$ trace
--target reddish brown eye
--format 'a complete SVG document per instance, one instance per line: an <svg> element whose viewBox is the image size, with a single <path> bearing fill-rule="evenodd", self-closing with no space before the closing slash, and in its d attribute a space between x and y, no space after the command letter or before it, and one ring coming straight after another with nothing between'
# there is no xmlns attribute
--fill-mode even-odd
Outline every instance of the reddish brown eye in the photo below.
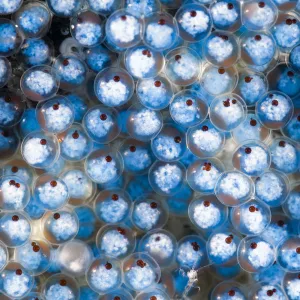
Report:
<svg viewBox="0 0 300 300"><path fill-rule="evenodd" d="M121 15L121 20L124 21L128 20L127 19L127 18L124 14L122 17Z"/></svg>
<svg viewBox="0 0 300 300"><path fill-rule="evenodd" d="M156 209L158 206L156 202L151 202L150 206L152 209Z"/></svg>
<svg viewBox="0 0 300 300"><path fill-rule="evenodd" d="M108 270L112 269L112 264L108 262L105 264L105 268Z"/></svg>
<svg viewBox="0 0 300 300"><path fill-rule="evenodd" d="M210 171L211 169L211 164L205 163L203 169L203 170Z"/></svg>
<svg viewBox="0 0 300 300"><path fill-rule="evenodd" d="M115 82L119 82L120 81L120 77L116 75L116 76L113 77L113 79Z"/></svg>
<svg viewBox="0 0 300 300"><path fill-rule="evenodd" d="M65 66L68 66L69 64L69 63L68 59L64 59L62 63L64 67Z"/></svg>
<svg viewBox="0 0 300 300"><path fill-rule="evenodd" d="M285 224L283 220L279 220L277 223L277 224L279 227L283 227L284 225Z"/></svg>
<svg viewBox="0 0 300 300"><path fill-rule="evenodd" d="M229 107L230 105L230 99L228 99L224 101L223 102L224 107Z"/></svg>
<svg viewBox="0 0 300 300"><path fill-rule="evenodd" d="M119 198L120 197L116 194L113 194L111 198L113 201L117 201Z"/></svg>
<svg viewBox="0 0 300 300"><path fill-rule="evenodd" d="M192 106L193 105L193 101L190 99L189 98L186 102L187 107L188 106Z"/></svg>
<svg viewBox="0 0 300 300"><path fill-rule="evenodd" d="M160 19L158 22L159 25L165 25L166 23L167 22L163 19Z"/></svg>
<svg viewBox="0 0 300 300"><path fill-rule="evenodd" d="M56 187L57 185L57 181L53 180L50 182L50 184L52 187Z"/></svg>
<svg viewBox="0 0 300 300"><path fill-rule="evenodd" d="M297 247L296 249L296 253L299 254L300 254L300 247Z"/></svg>
<svg viewBox="0 0 300 300"><path fill-rule="evenodd" d="M17 173L18 171L18 167L17 166L13 166L11 169L12 173Z"/></svg>
<svg viewBox="0 0 300 300"><path fill-rule="evenodd" d="M156 240L157 242L161 240L161 238L159 236L155 238L155 242Z"/></svg>
<svg viewBox="0 0 300 300"><path fill-rule="evenodd" d="M157 297L156 296L152 296L151 295L150 300L157 300Z"/></svg>
<svg viewBox="0 0 300 300"><path fill-rule="evenodd" d="M19 216L15 215L12 216L12 221L16 222L17 221L19 220Z"/></svg>
<svg viewBox="0 0 300 300"><path fill-rule="evenodd" d="M218 71L218 73L222 75L223 74L225 73L225 69L223 68L219 68Z"/></svg>
<svg viewBox="0 0 300 300"><path fill-rule="evenodd" d="M38 245L34 245L33 248L34 253L35 252L39 252L40 251L40 247Z"/></svg>
<svg viewBox="0 0 300 300"><path fill-rule="evenodd" d="M125 235L126 233L125 229L120 227L117 227L117 231L122 235Z"/></svg>
<svg viewBox="0 0 300 300"><path fill-rule="evenodd" d="M197 242L192 242L191 244L193 248L194 251L199 251L200 249L200 247Z"/></svg>
<svg viewBox="0 0 300 300"><path fill-rule="evenodd" d="M62 286L66 286L67 285L67 281L65 279L61 279L59 282L60 285Z"/></svg>
<svg viewBox="0 0 300 300"><path fill-rule="evenodd" d="M261 40L261 36L259 35L255 35L255 39L256 41L260 41Z"/></svg>
<svg viewBox="0 0 300 300"><path fill-rule="evenodd" d="M135 152L136 151L136 147L132 145L132 147L131 145L129 149L131 152Z"/></svg>
<svg viewBox="0 0 300 300"><path fill-rule="evenodd" d="M113 300L121 300L121 298L119 296L115 296Z"/></svg>
<svg viewBox="0 0 300 300"><path fill-rule="evenodd" d="M231 244L232 242L232 238L233 237L229 236L225 239L225 241L227 244Z"/></svg>
<svg viewBox="0 0 300 300"><path fill-rule="evenodd" d="M245 149L245 153L248 154L250 154L252 151L250 147L246 147Z"/></svg>
<svg viewBox="0 0 300 300"><path fill-rule="evenodd" d="M286 22L287 25L292 25L293 24L293 20L291 19L287 19Z"/></svg>
<svg viewBox="0 0 300 300"><path fill-rule="evenodd" d="M59 213L55 213L53 216L54 219L57 220L60 218L60 214Z"/></svg>
<svg viewBox="0 0 300 300"><path fill-rule="evenodd" d="M294 76L294 72L290 71L287 72L288 77L293 77Z"/></svg>
<svg viewBox="0 0 300 300"><path fill-rule="evenodd" d="M161 82L159 81L155 81L154 83L155 87L160 87L161 86Z"/></svg>
<svg viewBox="0 0 300 300"><path fill-rule="evenodd" d="M257 247L257 243L254 242L250 244L251 249L256 249Z"/></svg>
<svg viewBox="0 0 300 300"><path fill-rule="evenodd" d="M181 55L175 55L175 61L178 61L179 62L181 58Z"/></svg>
<svg viewBox="0 0 300 300"><path fill-rule="evenodd" d="M252 126L256 126L257 125L257 121L255 119L251 119L250 122L251 127Z"/></svg>
<svg viewBox="0 0 300 300"><path fill-rule="evenodd" d="M267 293L267 295L271 297L272 295L273 297L273 291L272 290L268 290Z"/></svg>
<svg viewBox="0 0 300 300"><path fill-rule="evenodd" d="M79 134L78 131L74 131L74 133L72 135L73 139L78 139L79 138Z"/></svg>
<svg viewBox="0 0 300 300"><path fill-rule="evenodd" d="M235 100L234 98L231 102L233 103L231 104L236 104L237 102L236 98Z"/></svg>
<svg viewBox="0 0 300 300"><path fill-rule="evenodd" d="M107 115L105 114L101 114L100 117L101 120L104 121L107 119Z"/></svg>
<svg viewBox="0 0 300 300"><path fill-rule="evenodd" d="M141 260L137 260L136 264L138 264L136 265L140 267L143 268L147 265L146 264L143 260L139 259Z"/></svg>
<svg viewBox="0 0 300 300"><path fill-rule="evenodd" d="M175 143L181 143L182 139L181 141L181 137L177 136L174 138Z"/></svg>
<svg viewBox="0 0 300 300"><path fill-rule="evenodd" d="M4 97L4 101L7 103L10 103L11 101L11 97L7 95Z"/></svg>
<svg viewBox="0 0 300 300"><path fill-rule="evenodd" d="M249 209L250 212L255 212L255 210L256 210L254 206L250 206Z"/></svg>
<svg viewBox="0 0 300 300"><path fill-rule="evenodd" d="M191 17L196 17L197 16L197 12L195 11L191 11L190 14Z"/></svg>
<svg viewBox="0 0 300 300"><path fill-rule="evenodd" d="M265 7L265 3L263 2L259 2L258 5L260 8L264 8Z"/></svg>
<svg viewBox="0 0 300 300"><path fill-rule="evenodd" d="M205 207L209 207L210 206L210 202L206 200L203 202L203 204Z"/></svg>
<svg viewBox="0 0 300 300"><path fill-rule="evenodd" d="M292 19L292 23L295 24L297 23L297 20L296 19Z"/></svg>
<svg viewBox="0 0 300 300"><path fill-rule="evenodd" d="M9 183L9 185L15 185L16 184L15 180L10 180Z"/></svg>
<svg viewBox="0 0 300 300"><path fill-rule="evenodd" d="M285 147L286 146L286 142L284 141L280 141L279 144L280 147Z"/></svg>
<svg viewBox="0 0 300 300"><path fill-rule="evenodd" d="M249 76L246 76L244 80L246 83L250 83L251 82L253 78Z"/></svg>
<svg viewBox="0 0 300 300"><path fill-rule="evenodd" d="M15 186L16 188L20 188L20 183L16 183Z"/></svg>
<svg viewBox="0 0 300 300"><path fill-rule="evenodd" d="M40 142L41 145L46 145L47 144L47 140L45 139L41 139Z"/></svg>
<svg viewBox="0 0 300 300"><path fill-rule="evenodd" d="M231 297L235 296L235 291L234 290L230 290L228 293L229 296Z"/></svg>
<svg viewBox="0 0 300 300"><path fill-rule="evenodd" d="M234 6L232 3L228 3L227 6L228 9L231 10L235 7Z"/></svg>
<svg viewBox="0 0 300 300"><path fill-rule="evenodd" d="M272 100L272 105L274 106L278 106L279 103L278 100Z"/></svg>
<svg viewBox="0 0 300 300"><path fill-rule="evenodd" d="M105 162L111 162L112 161L112 157L110 156L106 156L105 160L107 161Z"/></svg>
<svg viewBox="0 0 300 300"><path fill-rule="evenodd" d="M21 269L17 269L16 271L16 275L20 275L19 276L23 274L21 273L23 273Z"/></svg>

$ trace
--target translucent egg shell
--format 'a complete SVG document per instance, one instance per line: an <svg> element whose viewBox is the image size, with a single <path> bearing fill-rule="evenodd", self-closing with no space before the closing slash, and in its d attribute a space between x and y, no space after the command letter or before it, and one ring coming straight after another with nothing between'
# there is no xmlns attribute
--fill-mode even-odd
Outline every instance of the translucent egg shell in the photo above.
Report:
<svg viewBox="0 0 300 300"><path fill-rule="evenodd" d="M6 246L11 247L17 247L21 246L27 242L31 235L32 230L31 221L27 215L27 214L19 212L8 212L10 213L1 214L0 219L0 236L1 240Z"/></svg>
<svg viewBox="0 0 300 300"><path fill-rule="evenodd" d="M171 118L178 124L184 127L189 127L197 125L203 122L206 118L208 114L208 106L206 102L198 95L196 91L192 90L183 90L176 94L175 94L169 107Z"/></svg>
<svg viewBox="0 0 300 300"><path fill-rule="evenodd" d="M249 176L259 176L270 167L271 161L271 157L270 152L267 146L261 142L255 141L247 141L237 148L233 154L232 161L234 167Z"/></svg>
<svg viewBox="0 0 300 300"><path fill-rule="evenodd" d="M224 281L215 286L215 287L212 292L211 296L211 300L228 299L230 299L230 297L237 298L242 300L246 299L246 292L241 284L238 283L233 281L228 281L226 282Z"/></svg>
<svg viewBox="0 0 300 300"><path fill-rule="evenodd" d="M205 57L207 61L216 66L220 66L226 68L234 65L239 58L240 54L240 50L239 45L234 35L228 32L218 31L214 31L205 41L203 48ZM219 50L222 49L222 51Z"/></svg>
<svg viewBox="0 0 300 300"><path fill-rule="evenodd" d="M31 238L26 244L20 247L16 248L14 253L15 259L19 262L29 271L36 276L41 274L47 271L50 266L51 262L50 257L50 252L52 248L50 244L45 240L39 238L35 239L36 238Z"/></svg>
<svg viewBox="0 0 300 300"><path fill-rule="evenodd" d="M195 199L190 203L188 211L189 217L191 221L195 226L201 230L206 231L214 230L223 225L228 217L228 208L219 202L215 195L208 195L207 196L203 196L199 199Z"/></svg>
<svg viewBox="0 0 300 300"><path fill-rule="evenodd" d="M96 198L94 204L94 210L97 216L102 222L107 223L120 223L125 221L129 216L131 211L132 201L128 193L123 190L119 189L107 189L109 190L104 190L99 193Z"/></svg>
<svg viewBox="0 0 300 300"><path fill-rule="evenodd" d="M142 141L149 141L155 137L159 133L161 129L163 124L162 115L159 111L149 110L151 109L146 108L139 104L137 104L130 107L127 112L128 113L126 125L127 130L130 136L135 139Z"/></svg>
<svg viewBox="0 0 300 300"><path fill-rule="evenodd" d="M23 35L16 24L12 21L8 19L2 18L0 18L0 56L8 57L18 52L23 43L24 39Z"/></svg>
<svg viewBox="0 0 300 300"><path fill-rule="evenodd" d="M255 273L260 272L267 269L274 263L275 259L275 255L276 251L273 245L261 238L257 236L247 237L242 240L239 245L237 255L240 266L247 272L251 273Z"/></svg>
<svg viewBox="0 0 300 300"><path fill-rule="evenodd" d="M4 211L18 211L24 209L28 203L30 198L30 189L26 181L16 176L4 176L0 178L0 209Z"/></svg>
<svg viewBox="0 0 300 300"><path fill-rule="evenodd" d="M161 229L157 229L148 232L144 235L139 244L139 251L147 253L159 264L160 268L163 268L168 266L174 261L177 249L177 243L176 239L173 234L166 230Z"/></svg>
<svg viewBox="0 0 300 300"><path fill-rule="evenodd" d="M232 131L237 127L245 120L246 116L246 104L242 98L235 94L224 94L226 95L217 96L212 102L210 106L210 119L213 125L222 131Z"/></svg>
<svg viewBox="0 0 300 300"><path fill-rule="evenodd" d="M211 17L206 7L195 3L189 3L181 6L177 11L175 17L177 21L179 29L179 33L181 37L185 40L189 42L194 42L202 40L208 36L210 32L212 24Z"/></svg>
<svg viewBox="0 0 300 300"><path fill-rule="evenodd" d="M11 127L15 125L21 120L25 107L24 98L19 94L15 92L11 92L7 91L8 92L0 92L0 107L1 111L0 122L0 126L6 128Z"/></svg>
<svg viewBox="0 0 300 300"><path fill-rule="evenodd" d="M107 68L103 70L96 76L94 84L94 88L95 94L99 101L107 106L111 107L120 106L128 102L132 96L134 91L134 82L132 77L126 70L118 68Z"/></svg>
<svg viewBox="0 0 300 300"><path fill-rule="evenodd" d="M124 282L127 287L136 291L141 291L149 289L155 285L159 280L161 275L161 271L159 266L156 261L147 254L138 252L129 256L124 260L122 265L123 269L124 277Z"/></svg>
<svg viewBox="0 0 300 300"><path fill-rule="evenodd" d="M243 203L250 199L254 194L254 184L250 177L238 171L227 171L220 175L216 184L215 191L216 196L220 202L227 206L233 207L238 206Z"/></svg>
<svg viewBox="0 0 300 300"><path fill-rule="evenodd" d="M76 213L72 210L68 208L63 208L65 209L54 212L48 212L43 216L41 224L41 228L45 237L50 243L55 245L64 243L74 239L74 238L78 232L79 228L79 221Z"/></svg>
<svg viewBox="0 0 300 300"><path fill-rule="evenodd" d="M98 143L102 144L106 144L112 141L120 134L121 128L119 122L119 115L117 111L112 108L104 107L105 106L96 105L88 111L85 115L83 119L83 125L86 131L92 140Z"/></svg>
<svg viewBox="0 0 300 300"><path fill-rule="evenodd" d="M185 154L186 148L186 141L185 132L178 126L171 124L165 124L160 132L151 142L151 147L154 154L159 160L166 161L173 161L178 160Z"/></svg>
<svg viewBox="0 0 300 300"><path fill-rule="evenodd" d="M57 257L58 262L62 273L66 274L70 276L78 277L84 275L91 263L94 257L92 250L88 244L80 240L72 240L62 245L58 248Z"/></svg>
<svg viewBox="0 0 300 300"><path fill-rule="evenodd" d="M186 170L183 164L179 162L170 162L168 163L160 161L156 161L151 167L149 171L149 182L154 191L161 195L169 196L174 194L180 189L183 184L186 174Z"/></svg>
<svg viewBox="0 0 300 300"><path fill-rule="evenodd" d="M12 297L17 299L22 298L28 294L32 290L34 282L34 278L31 272L25 268L18 262L12 260L6 265L5 269L2 270L0 274L1 278L1 286L0 291L6 296L10 298Z"/></svg>
<svg viewBox="0 0 300 300"><path fill-rule="evenodd" d="M277 250L277 255L276 260L279 265L285 270L288 272L299 272L300 270L300 255L299 257L300 249L300 241L299 237L294 235L290 235L279 244Z"/></svg>
<svg viewBox="0 0 300 300"><path fill-rule="evenodd" d="M201 68L200 58L197 53L193 50L189 48L184 47L180 47L170 51L165 57L166 61L165 69L165 73L167 77L172 83L183 86L187 86L195 82L198 78L200 74Z"/></svg>
<svg viewBox="0 0 300 300"><path fill-rule="evenodd" d="M96 238L96 244L101 255L109 256L121 259L127 256L133 252L135 248L136 239L135 234L130 228L121 224L114 225L106 225L101 228L98 232Z"/></svg>
<svg viewBox="0 0 300 300"><path fill-rule="evenodd" d="M120 262L116 259L111 257L105 257L101 257L93 261L86 273L86 278L89 285L91 289L98 293L102 294L106 294L120 287L122 280L122 271Z"/></svg>
<svg viewBox="0 0 300 300"><path fill-rule="evenodd" d="M72 36L76 39L79 44L86 47L93 47L101 43L105 38L104 25L105 27L105 17L88 10L84 10L79 12L76 16L72 18L70 24L71 32Z"/></svg>
<svg viewBox="0 0 300 300"><path fill-rule="evenodd" d="M91 153L85 160L85 170L88 176L96 183L102 184L106 184L114 182L120 177L124 169L122 157L118 151L115 151L107 147L103 147L102 149L96 150Z"/></svg>
<svg viewBox="0 0 300 300"><path fill-rule="evenodd" d="M262 233L269 225L271 220L271 213L269 207L263 202L255 200L251 200L234 208L231 211L230 216L231 222L237 231L238 231L242 234L247 235L258 235Z"/></svg>
<svg viewBox="0 0 300 300"><path fill-rule="evenodd" d="M74 299L79 299L80 292L79 291L79 287L77 281L73 278L65 274L58 273L49 277L44 283L42 287L42 293L44 294L46 299L53 299L61 297L62 295L66 295L66 297L70 297Z"/></svg>

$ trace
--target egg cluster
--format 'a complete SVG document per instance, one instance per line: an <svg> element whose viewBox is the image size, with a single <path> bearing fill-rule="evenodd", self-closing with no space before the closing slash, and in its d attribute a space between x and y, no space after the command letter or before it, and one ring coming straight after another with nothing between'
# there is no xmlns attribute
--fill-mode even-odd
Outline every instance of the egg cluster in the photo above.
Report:
<svg viewBox="0 0 300 300"><path fill-rule="evenodd" d="M54 300L156 300L194 299L206 300L300 300L300 294L300 42L300 2L296 0L74 0L0 0L0 294L3 299Z"/></svg>

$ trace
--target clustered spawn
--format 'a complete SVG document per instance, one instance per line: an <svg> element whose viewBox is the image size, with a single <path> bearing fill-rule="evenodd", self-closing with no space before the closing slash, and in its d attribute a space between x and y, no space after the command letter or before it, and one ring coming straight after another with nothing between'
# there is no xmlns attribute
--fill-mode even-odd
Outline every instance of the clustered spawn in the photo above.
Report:
<svg viewBox="0 0 300 300"><path fill-rule="evenodd" d="M238 300L300 300L300 187L299 183L300 149L300 6L297 0L207 0L189 1L167 0L0 0L0 295L7 299L62 300L166 300L183 299Z"/></svg>

